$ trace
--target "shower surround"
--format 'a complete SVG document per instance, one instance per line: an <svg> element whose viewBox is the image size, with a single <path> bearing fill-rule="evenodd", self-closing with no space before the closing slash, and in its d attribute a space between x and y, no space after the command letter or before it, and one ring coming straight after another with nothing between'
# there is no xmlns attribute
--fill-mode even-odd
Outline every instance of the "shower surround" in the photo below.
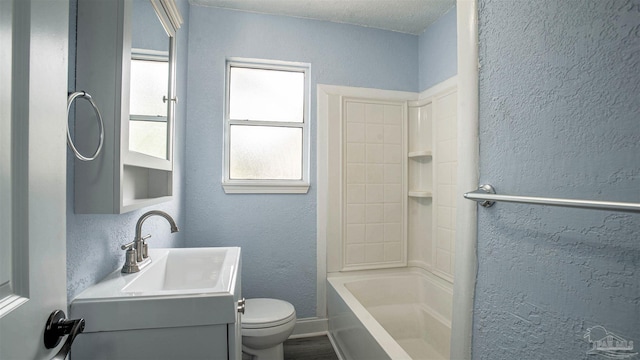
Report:
<svg viewBox="0 0 640 360"><path fill-rule="evenodd" d="M326 180L319 185L319 232L325 233L328 312L330 334L338 345L350 343L349 324L342 323L346 316L353 319L365 336L377 342L379 350L390 358L398 355L399 348L410 354L419 354L437 348L442 358L448 357L451 327L453 268L455 253L456 174L457 168L457 81L454 77L420 94L412 93L319 85L319 178ZM387 278L389 272L411 283L436 282L443 292L432 292L414 304L431 315L433 304L446 304L444 313L438 316L425 316L411 339L398 335L395 325L384 320L397 317L384 309L394 309L403 304L393 297L387 299L384 308L367 306L369 301L355 295L342 279L346 276L365 293L379 293L381 286L395 282ZM365 355L354 348L340 350L347 359Z"/></svg>

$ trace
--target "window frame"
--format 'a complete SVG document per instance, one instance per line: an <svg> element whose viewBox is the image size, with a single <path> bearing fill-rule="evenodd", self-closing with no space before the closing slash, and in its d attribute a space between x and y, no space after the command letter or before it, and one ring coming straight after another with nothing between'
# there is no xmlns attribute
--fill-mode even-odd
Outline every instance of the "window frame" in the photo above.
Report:
<svg viewBox="0 0 640 360"><path fill-rule="evenodd" d="M307 193L310 185L310 127L309 122L310 116L310 64L306 63L238 58L228 58L226 62L225 79L225 91L224 114L222 187L227 194L258 193L274 193L293 194ZM230 179L230 134L232 125L302 128L302 179L290 180L260 179ZM232 67L236 67L265 70L288 71L304 73L303 117L302 122L287 122L231 119L229 106L230 102L230 73Z"/></svg>

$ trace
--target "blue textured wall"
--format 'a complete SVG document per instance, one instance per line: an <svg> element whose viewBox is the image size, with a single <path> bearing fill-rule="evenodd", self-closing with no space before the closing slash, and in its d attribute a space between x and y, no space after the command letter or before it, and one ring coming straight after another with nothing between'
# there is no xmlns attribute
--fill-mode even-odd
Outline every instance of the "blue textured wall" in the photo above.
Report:
<svg viewBox="0 0 640 360"><path fill-rule="evenodd" d="M120 250L120 245L132 241L135 234L135 225L140 215L151 209L160 209L172 215L180 228L184 228L184 184L182 174L184 170L184 160L186 109L186 102L178 102L176 110L174 157L174 199L170 202L120 215L89 215L75 214L73 210L74 198L74 156L69 150L67 158L67 291L70 300L84 289L96 283L109 273L122 266L124 259L124 251ZM185 22L182 29L178 31L177 94L180 99L186 95L187 69L188 18L189 6L186 0L178 0L178 5ZM184 231L174 234L170 234L168 222L158 217L154 217L146 221L143 229L144 233L150 233L154 236L149 240L150 247L180 247L183 243ZM69 74L69 91L75 91L75 44L77 0L73 0L70 5ZM73 125L73 114L69 123Z"/></svg>
<svg viewBox="0 0 640 360"><path fill-rule="evenodd" d="M457 74L457 19L455 6L428 27L419 37L419 90L423 91Z"/></svg>
<svg viewBox="0 0 640 360"><path fill-rule="evenodd" d="M620 201L640 202L640 2L636 0L573 0L501 1L479 0L480 78L480 183L492 183L500 193ZM490 209L479 209L478 250L479 266L474 310L473 359L574 359L597 358L586 355L591 346L583 337L589 327L600 325L635 344L635 351L640 349L640 214L499 203Z"/></svg>
<svg viewBox="0 0 640 360"><path fill-rule="evenodd" d="M188 111L186 158L186 246L241 246L243 253L243 296L248 297L272 297L286 299L295 305L299 317L315 317L316 293L316 89L317 83L410 91L417 91L418 37L397 33L341 24L285 17L263 15L196 6L190 8ZM221 186L223 112L226 57L242 57L304 62L311 64L311 188L307 195L225 195Z"/></svg>

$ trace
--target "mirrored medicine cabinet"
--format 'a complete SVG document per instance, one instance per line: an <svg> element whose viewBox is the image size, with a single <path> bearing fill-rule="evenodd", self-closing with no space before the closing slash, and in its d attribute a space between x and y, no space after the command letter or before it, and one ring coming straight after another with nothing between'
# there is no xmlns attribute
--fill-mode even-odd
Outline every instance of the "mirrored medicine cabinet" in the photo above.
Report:
<svg viewBox="0 0 640 360"><path fill-rule="evenodd" d="M75 195L74 212L79 213L119 214L170 200L173 192L173 155L175 108L178 99L176 93L176 33L183 21L174 0L79 0L78 5L76 79L76 90L90 93L102 114L105 124L105 140L103 154L94 161L86 162L75 160ZM76 104L75 140L79 149L89 152L96 147L98 136L97 122L91 121L93 114L90 108Z"/></svg>

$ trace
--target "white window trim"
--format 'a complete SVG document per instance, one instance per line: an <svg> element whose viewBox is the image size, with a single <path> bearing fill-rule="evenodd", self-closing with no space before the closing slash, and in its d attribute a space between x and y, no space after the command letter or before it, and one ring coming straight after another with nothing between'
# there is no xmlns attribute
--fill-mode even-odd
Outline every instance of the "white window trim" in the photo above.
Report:
<svg viewBox="0 0 640 360"><path fill-rule="evenodd" d="M227 58L226 69L224 114L222 186L226 194L245 194L254 193L273 194L277 193L288 194L302 194L307 193L310 185L310 128L309 124L310 118L310 81L309 76L310 64L305 63L236 58ZM302 180L244 180L230 179L230 161L229 157L230 135L230 125L254 125L279 127L298 127L302 129ZM229 107L230 67L241 67L259 69L304 72L304 100L303 123L263 121L231 120L229 114Z"/></svg>

